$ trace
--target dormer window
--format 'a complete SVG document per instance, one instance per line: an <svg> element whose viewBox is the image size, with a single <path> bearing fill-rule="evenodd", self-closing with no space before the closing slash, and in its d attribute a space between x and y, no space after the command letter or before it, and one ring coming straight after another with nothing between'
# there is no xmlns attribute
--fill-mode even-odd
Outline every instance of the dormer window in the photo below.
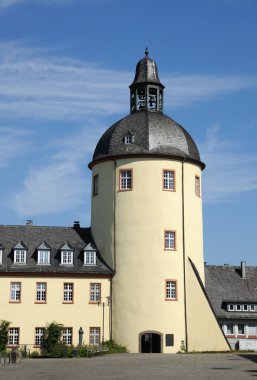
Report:
<svg viewBox="0 0 257 380"><path fill-rule="evenodd" d="M90 242L84 249L84 265L89 266L96 265L96 250L92 245Z"/></svg>
<svg viewBox="0 0 257 380"><path fill-rule="evenodd" d="M0 266L2 264L3 260L3 247L0 243Z"/></svg>
<svg viewBox="0 0 257 380"><path fill-rule="evenodd" d="M26 264L27 248L23 242L19 242L14 248L14 263L17 264Z"/></svg>
<svg viewBox="0 0 257 380"><path fill-rule="evenodd" d="M43 265L49 265L50 263L50 249L49 245L45 242L44 242L38 247L38 251L37 263Z"/></svg>
<svg viewBox="0 0 257 380"><path fill-rule="evenodd" d="M134 144L134 136L131 134L129 133L125 135L124 138L124 144Z"/></svg>
<svg viewBox="0 0 257 380"><path fill-rule="evenodd" d="M74 250L69 243L65 243L61 248L61 264L68 265L73 265L73 254Z"/></svg>

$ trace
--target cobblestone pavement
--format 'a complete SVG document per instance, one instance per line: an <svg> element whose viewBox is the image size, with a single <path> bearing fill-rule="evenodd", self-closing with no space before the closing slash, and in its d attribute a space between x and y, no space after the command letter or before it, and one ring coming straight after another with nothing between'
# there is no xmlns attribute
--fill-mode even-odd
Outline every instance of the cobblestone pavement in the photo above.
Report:
<svg viewBox="0 0 257 380"><path fill-rule="evenodd" d="M204 380L231 379L235 380L252 379L257 376L257 354L228 354L118 354L92 358L56 359L24 359L21 364L4 367L0 367L0 380L71 380L95 380L93 379L113 380L120 379L125 380L138 379L142 380L175 379L196 379Z"/></svg>

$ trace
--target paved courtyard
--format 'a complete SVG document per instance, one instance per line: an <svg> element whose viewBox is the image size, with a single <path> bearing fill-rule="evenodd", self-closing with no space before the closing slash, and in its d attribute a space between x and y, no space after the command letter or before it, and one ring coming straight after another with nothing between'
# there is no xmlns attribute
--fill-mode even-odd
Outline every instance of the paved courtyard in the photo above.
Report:
<svg viewBox="0 0 257 380"><path fill-rule="evenodd" d="M82 380L106 379L110 380L120 379L125 380L138 379L142 380L155 379L195 379L211 380L214 379L251 379L257 376L257 354L231 354L226 354L122 354L108 355L100 357L91 358L63 359L24 359L21 364L4 367L0 367L0 379L3 380L65 380Z"/></svg>

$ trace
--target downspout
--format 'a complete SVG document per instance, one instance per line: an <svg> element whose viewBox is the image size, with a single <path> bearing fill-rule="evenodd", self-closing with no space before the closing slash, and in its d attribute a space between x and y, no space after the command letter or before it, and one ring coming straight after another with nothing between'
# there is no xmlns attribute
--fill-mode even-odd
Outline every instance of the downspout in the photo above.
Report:
<svg viewBox="0 0 257 380"><path fill-rule="evenodd" d="M183 246L183 266L184 286L184 308L185 328L185 347L187 353L188 351L188 335L187 316L187 312L186 283L186 259L185 240L185 217L184 198L184 161L182 161L182 226Z"/></svg>

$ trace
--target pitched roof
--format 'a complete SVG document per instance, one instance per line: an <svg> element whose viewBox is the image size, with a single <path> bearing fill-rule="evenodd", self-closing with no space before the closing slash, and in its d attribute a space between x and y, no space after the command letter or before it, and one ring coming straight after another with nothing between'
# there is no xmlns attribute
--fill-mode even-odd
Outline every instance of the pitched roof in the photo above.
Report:
<svg viewBox="0 0 257 380"><path fill-rule="evenodd" d="M246 267L246 278L242 278L241 269L240 267L232 266L212 266L206 265L205 270L205 282L206 290L216 314L218 318L227 318L246 319L251 318L257 319L257 316L255 312L230 312L226 310L226 303L253 303L257 304L257 267Z"/></svg>
<svg viewBox="0 0 257 380"><path fill-rule="evenodd" d="M10 226L0 225L0 241L3 247L3 262L0 266L0 274L6 272L11 273L15 272L30 273L45 273L88 274L111 275L115 272L104 262L98 250L97 255L96 265L92 266L84 266L84 247L90 243L95 246L92 236L90 228L72 227L60 227L24 226ZM21 241L27 248L27 265L14 264L13 248ZM50 265L43 265L37 264L37 250L42 244L43 241L50 247L51 251ZM61 257L61 249L66 244L74 248L74 256L73 265L67 266L60 265Z"/></svg>

